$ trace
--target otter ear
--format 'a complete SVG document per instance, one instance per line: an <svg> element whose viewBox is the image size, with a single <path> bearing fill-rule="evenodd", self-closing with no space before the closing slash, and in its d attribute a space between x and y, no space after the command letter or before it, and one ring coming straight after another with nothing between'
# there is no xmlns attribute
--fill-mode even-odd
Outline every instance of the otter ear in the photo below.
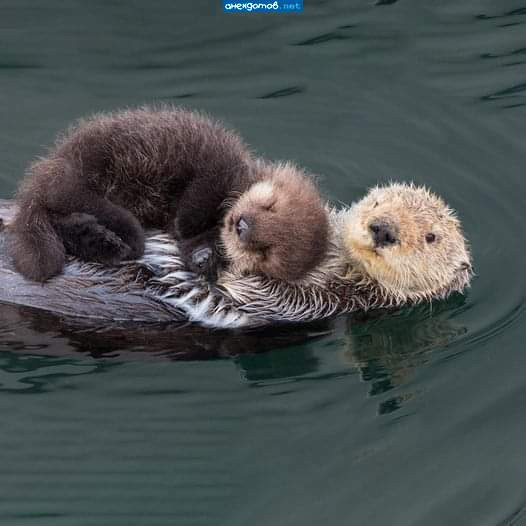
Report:
<svg viewBox="0 0 526 526"><path fill-rule="evenodd" d="M474 271L472 265L468 262L462 262L458 270L460 271L464 271L468 270L470 272Z"/></svg>

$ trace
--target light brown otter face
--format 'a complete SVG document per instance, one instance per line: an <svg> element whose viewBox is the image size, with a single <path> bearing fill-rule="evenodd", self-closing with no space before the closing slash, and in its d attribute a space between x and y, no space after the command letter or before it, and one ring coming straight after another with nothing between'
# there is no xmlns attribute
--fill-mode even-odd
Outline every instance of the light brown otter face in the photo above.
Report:
<svg viewBox="0 0 526 526"><path fill-rule="evenodd" d="M420 299L444 295L451 291L464 289L472 277L471 257L458 220L451 209L439 198L424 188L403 184L393 184L388 186L374 188L360 201L351 207L345 226L344 243L353 264L359 267L394 296L401 299Z"/></svg>
<svg viewBox="0 0 526 526"><path fill-rule="evenodd" d="M271 277L293 282L300 280L325 257L328 243L328 216L324 203L311 179L291 164L274 164L265 166L270 175L254 185L238 199L232 209L227 213L221 236L221 241L232 271L240 274L253 273L262 273Z"/></svg>

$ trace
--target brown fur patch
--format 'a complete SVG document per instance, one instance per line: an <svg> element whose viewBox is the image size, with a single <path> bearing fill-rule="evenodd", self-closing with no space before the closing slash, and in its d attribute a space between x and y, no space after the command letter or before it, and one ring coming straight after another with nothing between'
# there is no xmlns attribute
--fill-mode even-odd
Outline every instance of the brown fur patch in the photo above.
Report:
<svg viewBox="0 0 526 526"><path fill-rule="evenodd" d="M254 184L238 200L225 217L225 226L222 232L222 243L227 256L234 270L241 273L260 273L287 281L297 281L322 261L326 254L329 228L326 208L312 179L299 169L290 164L267 164L261 169L265 176L261 182ZM241 239L236 230L236 225L242 218L249 227L245 238Z"/></svg>
<svg viewBox="0 0 526 526"><path fill-rule="evenodd" d="M14 239L12 252L15 268L30 280L45 281L61 272L67 253L85 260L105 263L140 257L144 249L143 227L167 229L180 241L182 259L193 272L211 276L222 264L221 251L214 250L219 242L219 229L230 207L235 206L253 219L250 244L225 243L231 263L245 272L254 271L289 280L299 279L323 257L326 248L327 220L320 197L311 180L291 165L273 165L254 158L239 136L207 116L180 108L163 106L158 108L147 107L98 115L80 121L59 138L47 156L32 164L18 194L19 210L13 224ZM275 197L274 209L268 206L270 194Z"/></svg>

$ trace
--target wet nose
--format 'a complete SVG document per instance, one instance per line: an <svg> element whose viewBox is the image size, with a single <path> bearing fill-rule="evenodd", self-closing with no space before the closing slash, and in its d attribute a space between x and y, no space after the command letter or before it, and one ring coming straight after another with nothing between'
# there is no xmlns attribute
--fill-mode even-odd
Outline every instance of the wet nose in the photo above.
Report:
<svg viewBox="0 0 526 526"><path fill-rule="evenodd" d="M240 240L244 242L246 242L248 239L249 234L250 230L250 222L246 217L242 216L237 220L235 227L236 227L236 231Z"/></svg>
<svg viewBox="0 0 526 526"><path fill-rule="evenodd" d="M396 233L393 227L387 223L383 221L373 221L369 226L376 247L384 247L392 245L397 242L397 238Z"/></svg>

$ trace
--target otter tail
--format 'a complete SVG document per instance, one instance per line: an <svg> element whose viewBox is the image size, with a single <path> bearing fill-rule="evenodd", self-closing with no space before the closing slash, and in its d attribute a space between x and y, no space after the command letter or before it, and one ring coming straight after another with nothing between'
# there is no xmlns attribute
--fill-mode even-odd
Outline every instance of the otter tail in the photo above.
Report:
<svg viewBox="0 0 526 526"><path fill-rule="evenodd" d="M15 269L26 278L35 281L43 282L60 273L65 265L65 250L64 245L54 228L49 213L43 206L34 200L27 206L21 205L10 228L11 232L10 240L11 253Z"/></svg>

